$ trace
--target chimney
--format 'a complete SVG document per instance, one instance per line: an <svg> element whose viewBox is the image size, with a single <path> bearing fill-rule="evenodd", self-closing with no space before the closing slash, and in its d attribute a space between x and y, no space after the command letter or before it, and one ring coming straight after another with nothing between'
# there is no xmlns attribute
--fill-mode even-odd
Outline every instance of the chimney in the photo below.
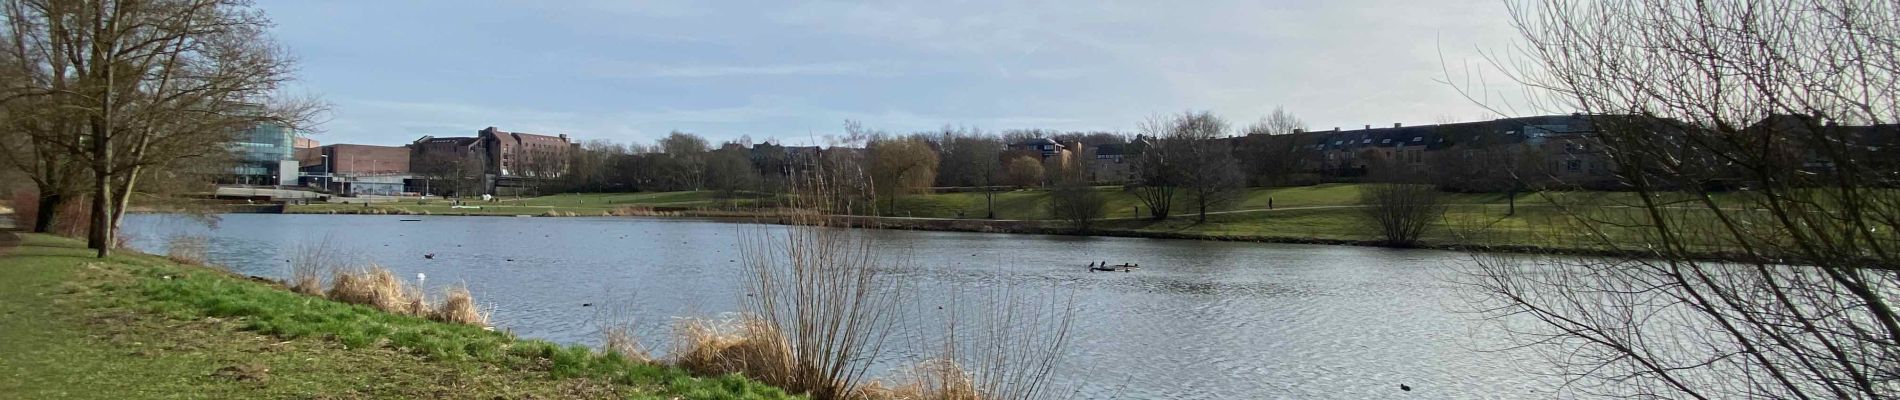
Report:
<svg viewBox="0 0 1900 400"><path fill-rule="evenodd" d="M1400 123L1395 122L1393 125L1393 128L1398 128L1402 127L1402 124Z"/></svg>
<svg viewBox="0 0 1900 400"><path fill-rule="evenodd" d="M1365 131L1366 130L1369 130L1371 125L1368 124L1364 126Z"/></svg>
<svg viewBox="0 0 1900 400"><path fill-rule="evenodd" d="M1332 130L1335 132L1341 131L1339 127L1334 127Z"/></svg>
<svg viewBox="0 0 1900 400"><path fill-rule="evenodd" d="M1303 133L1303 128L1294 128L1292 132L1293 133L1297 134L1299 133Z"/></svg>

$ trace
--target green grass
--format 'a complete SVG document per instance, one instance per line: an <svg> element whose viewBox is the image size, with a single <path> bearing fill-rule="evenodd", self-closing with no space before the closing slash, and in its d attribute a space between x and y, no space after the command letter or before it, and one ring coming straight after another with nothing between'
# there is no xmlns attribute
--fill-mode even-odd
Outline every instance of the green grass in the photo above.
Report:
<svg viewBox="0 0 1900 400"><path fill-rule="evenodd" d="M1232 237L1244 239L1378 241L1378 234L1367 229L1355 208L1363 184L1323 184L1308 186L1272 188L1247 188L1237 199L1213 210L1206 222L1200 222L1185 193L1177 193L1171 218L1160 221L1148 220L1147 208L1133 193L1118 186L1096 187L1106 199L1106 218L1097 228L1107 234L1163 233L1176 236ZM1516 214L1508 213L1510 200L1504 193L1444 193L1446 203L1453 205L1445 219L1429 230L1422 239L1428 245L1496 245L1595 250L1643 243L1645 230L1597 223L1604 237L1596 237L1588 230L1580 229L1574 216L1560 211L1559 205L1575 207L1569 210L1594 218L1619 221L1634 220L1627 207L1639 205L1635 194L1622 192L1553 191L1518 194ZM710 191L691 192L568 194L500 201L475 211L428 205L377 205L371 212L413 214L536 215L550 214L600 215L617 207L636 206L710 210L743 210L776 202L773 197L751 193L725 199ZM895 209L883 211L884 216L936 218L983 219L987 214L984 193L978 192L907 194L897 198ZM1009 220L1042 220L1044 225L1059 224L1048 220L1049 191L1043 190L1010 190L995 193L995 218ZM1710 238L1721 238L1711 219L1686 214L1681 217L1691 230L1707 231ZM362 205L317 205L293 207L291 212L362 212ZM1726 208L1740 207L1748 203L1743 194L1719 193L1712 197ZM1730 244L1714 242L1695 245L1709 251L1729 250ZM1702 207L1684 203L1685 208Z"/></svg>
<svg viewBox="0 0 1900 400"><path fill-rule="evenodd" d="M0 355L0 397L13 398L547 398L764 399L791 398L779 390L736 376L697 378L679 369L631 361L616 355L600 355L584 347L565 347L542 341L524 340L470 326L440 323L296 294L272 286L200 267L178 265L154 256L129 254L93 260L77 241L41 235L24 235L25 244L0 258Z"/></svg>

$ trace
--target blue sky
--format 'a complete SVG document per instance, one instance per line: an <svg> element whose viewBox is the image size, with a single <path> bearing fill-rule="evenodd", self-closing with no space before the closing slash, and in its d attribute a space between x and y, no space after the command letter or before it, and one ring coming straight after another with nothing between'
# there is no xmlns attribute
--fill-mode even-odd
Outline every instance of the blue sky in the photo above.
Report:
<svg viewBox="0 0 1900 400"><path fill-rule="evenodd" d="M277 39L300 61L298 92L317 95L333 105L332 115L313 137L324 143L403 144L423 135L467 136L484 127L646 144L676 128L720 141L742 137L820 144L849 118L881 131L906 132L953 125L995 130L1021 128L1130 131L1143 117L1192 109L1212 111L1244 126L1281 104L1317 129L1477 119L1484 110L1441 82L1448 62L1459 80L1466 79L1461 65L1482 63L1480 51L1504 51L1513 39L1506 9L1498 0L1191 1L876 2L524 1L345 1L259 0L258 5L276 22Z"/></svg>

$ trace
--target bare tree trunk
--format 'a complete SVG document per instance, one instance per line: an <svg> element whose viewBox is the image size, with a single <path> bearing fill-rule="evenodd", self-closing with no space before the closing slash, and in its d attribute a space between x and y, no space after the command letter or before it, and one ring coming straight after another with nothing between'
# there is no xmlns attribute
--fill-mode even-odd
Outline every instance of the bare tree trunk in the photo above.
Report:
<svg viewBox="0 0 1900 400"><path fill-rule="evenodd" d="M126 211L129 207L130 199L135 190L135 186L143 167L135 166L126 171L126 176L114 193L116 197L113 202L114 204L110 220L115 231L120 224Z"/></svg>
<svg viewBox="0 0 1900 400"><path fill-rule="evenodd" d="M986 208L987 212L987 219L994 219L996 218L994 210L994 189L993 185L985 187Z"/></svg>
<svg viewBox="0 0 1900 400"><path fill-rule="evenodd" d="M32 231L36 233L46 233L51 232L59 208L63 207L65 199L61 194L55 192L51 192L41 189L38 199L37 211L33 222Z"/></svg>
<svg viewBox="0 0 1900 400"><path fill-rule="evenodd" d="M101 161L95 161L93 189L94 194L91 205L90 217L91 225L88 230L88 247L96 250L96 257L103 258L109 256L112 241L110 225L111 203L111 189L109 167ZM100 154L109 154L109 150L104 150ZM103 139L96 143L107 143Z"/></svg>

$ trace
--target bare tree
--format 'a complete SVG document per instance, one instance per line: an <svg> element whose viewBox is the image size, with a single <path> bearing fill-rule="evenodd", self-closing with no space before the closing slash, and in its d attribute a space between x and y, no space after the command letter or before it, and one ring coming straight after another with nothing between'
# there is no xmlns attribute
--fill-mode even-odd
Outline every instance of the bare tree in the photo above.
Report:
<svg viewBox="0 0 1900 400"><path fill-rule="evenodd" d="M274 100L278 86L290 79L291 63L265 34L269 22L245 3L228 0L182 0L139 2L102 0L41 1L17 0L6 3L8 47L30 78L9 89L7 99L42 98L58 107L58 119L77 125L78 135L54 134L55 144L89 166L92 204L88 242L102 258L111 252L116 225L146 168L223 151L220 145L242 129L266 122L300 126L318 108L313 102Z"/></svg>
<svg viewBox="0 0 1900 400"><path fill-rule="evenodd" d="M1892 1L1797 1L1745 0L1698 2L1651 0L1590 1L1544 0L1512 3L1513 21L1525 40L1517 57L1501 61L1513 78L1541 91L1536 106L1579 110L1591 116L1596 139L1631 194L1586 203L1550 196L1571 219L1576 244L1630 254L1609 259L1479 256L1467 281L1484 294L1474 300L1531 348L1544 354L1575 390L1605 396L1661 398L1892 398L1900 389L1900 320L1892 306L1900 278L1900 193L1893 192L1893 153L1875 141L1891 136L1900 107L1892 93L1900 92L1900 12ZM1719 254L1724 262L1702 261Z"/></svg>
<svg viewBox="0 0 1900 400"><path fill-rule="evenodd" d="M1007 181L1013 185L1023 188L1039 187L1045 180L1045 169L1043 165L1035 156L1023 155L1010 159L1007 165Z"/></svg>
<svg viewBox="0 0 1900 400"><path fill-rule="evenodd" d="M1243 192L1245 178L1238 161L1234 157L1228 140L1218 139L1228 129L1224 120L1204 112L1186 119L1164 142L1179 149L1176 153L1186 156L1179 158L1176 181L1186 192L1186 199L1194 206L1198 221L1205 222L1208 209L1224 206L1236 200Z"/></svg>
<svg viewBox="0 0 1900 400"><path fill-rule="evenodd" d="M886 212L895 214L897 197L905 193L925 190L937 179L938 154L924 141L916 137L896 138L879 138L871 139L867 147L871 160L872 183L878 195L884 197L887 203Z"/></svg>
<svg viewBox="0 0 1900 400"><path fill-rule="evenodd" d="M821 215L799 214L800 222L787 229L758 229L739 245L745 271L742 309L754 318L752 340L763 342L753 347L759 354L740 358L771 360L741 367L753 377L817 399L855 399L870 367L880 358L901 310L899 301L905 290L883 274L895 260L882 256L867 237L827 226L831 219ZM830 213L851 209L849 205L828 203L842 196L822 192L838 190L832 183L820 179L801 183L800 207Z"/></svg>
<svg viewBox="0 0 1900 400"><path fill-rule="evenodd" d="M758 171L754 169L751 161L746 151L738 148L728 148L713 151L709 154L706 172L709 188L720 191L726 197L736 196L739 192L754 190L758 187L760 179Z"/></svg>
<svg viewBox="0 0 1900 400"><path fill-rule="evenodd" d="M605 191L611 188L611 163L614 158L627 154L626 146L603 140L590 140L573 149L568 155L568 172L561 177L562 190L579 191Z"/></svg>
<svg viewBox="0 0 1900 400"><path fill-rule="evenodd" d="M79 131L73 119L59 115L56 108L46 103L44 98L20 98L7 102L3 111L8 130L17 134L0 137L0 151L9 165L23 172L35 189L34 220L30 222L32 231L42 233L53 232L55 222L68 201L80 200L87 179L86 164L80 162L67 146L78 142ZM9 83L7 87L17 87L18 83ZM30 205L15 205L22 208ZM18 75L9 73L5 76Z"/></svg>
<svg viewBox="0 0 1900 400"><path fill-rule="evenodd" d="M1079 231L1089 231L1094 223L1106 214L1106 198L1077 174L1060 174L1050 192L1049 211L1052 218L1068 222L1071 227Z"/></svg>
<svg viewBox="0 0 1900 400"><path fill-rule="evenodd" d="M705 185L705 170L707 154L709 147L708 142L703 138L693 134L674 131L656 145L663 154L654 167L659 169L660 178L670 190L700 190Z"/></svg>
<svg viewBox="0 0 1900 400"><path fill-rule="evenodd" d="M1447 208L1442 199L1442 192L1429 185L1393 183L1375 183L1362 186L1358 201L1362 217L1383 240L1386 245L1406 247L1414 245L1427 229L1442 218Z"/></svg>
<svg viewBox="0 0 1900 400"><path fill-rule="evenodd" d="M1306 128L1305 123L1289 113L1282 107L1275 107L1272 113L1258 122L1246 128L1245 136L1239 139L1235 152L1242 155L1243 165L1252 184L1271 187L1288 184L1291 176L1309 167L1317 153L1308 147L1311 143L1301 141L1307 138L1294 134Z"/></svg>
<svg viewBox="0 0 1900 400"><path fill-rule="evenodd" d="M1167 218L1170 214L1178 185L1178 155L1172 153L1177 147L1165 138L1175 130L1175 121L1166 117L1155 116L1148 119L1138 125L1139 134L1132 148L1136 155L1134 168L1136 172L1135 181L1128 186L1140 202L1148 208L1150 217L1158 220Z"/></svg>
<svg viewBox="0 0 1900 400"><path fill-rule="evenodd" d="M966 133L959 131L951 135L945 142L946 146L940 165L940 182L955 186L980 186L985 196L986 212L987 218L995 219L994 204L995 187L1002 184L1005 179L1002 158L1005 145L1001 140L978 131Z"/></svg>
<svg viewBox="0 0 1900 400"><path fill-rule="evenodd" d="M531 195L541 195L543 190L547 185L564 176L569 171L569 149L562 148L558 149L522 147L518 149L519 160L517 166L517 174L528 186Z"/></svg>
<svg viewBox="0 0 1900 400"><path fill-rule="evenodd" d="M1156 219L1165 219L1170 215L1177 190L1186 188L1190 199L1198 208L1200 219L1204 221L1207 208L1216 206L1230 199L1240 186L1239 167L1228 147L1215 141L1228 131L1226 122L1209 112L1185 112L1177 116L1152 118L1139 125L1144 137L1154 141L1141 146L1137 160L1138 181L1134 187L1135 196L1150 209L1150 215Z"/></svg>

